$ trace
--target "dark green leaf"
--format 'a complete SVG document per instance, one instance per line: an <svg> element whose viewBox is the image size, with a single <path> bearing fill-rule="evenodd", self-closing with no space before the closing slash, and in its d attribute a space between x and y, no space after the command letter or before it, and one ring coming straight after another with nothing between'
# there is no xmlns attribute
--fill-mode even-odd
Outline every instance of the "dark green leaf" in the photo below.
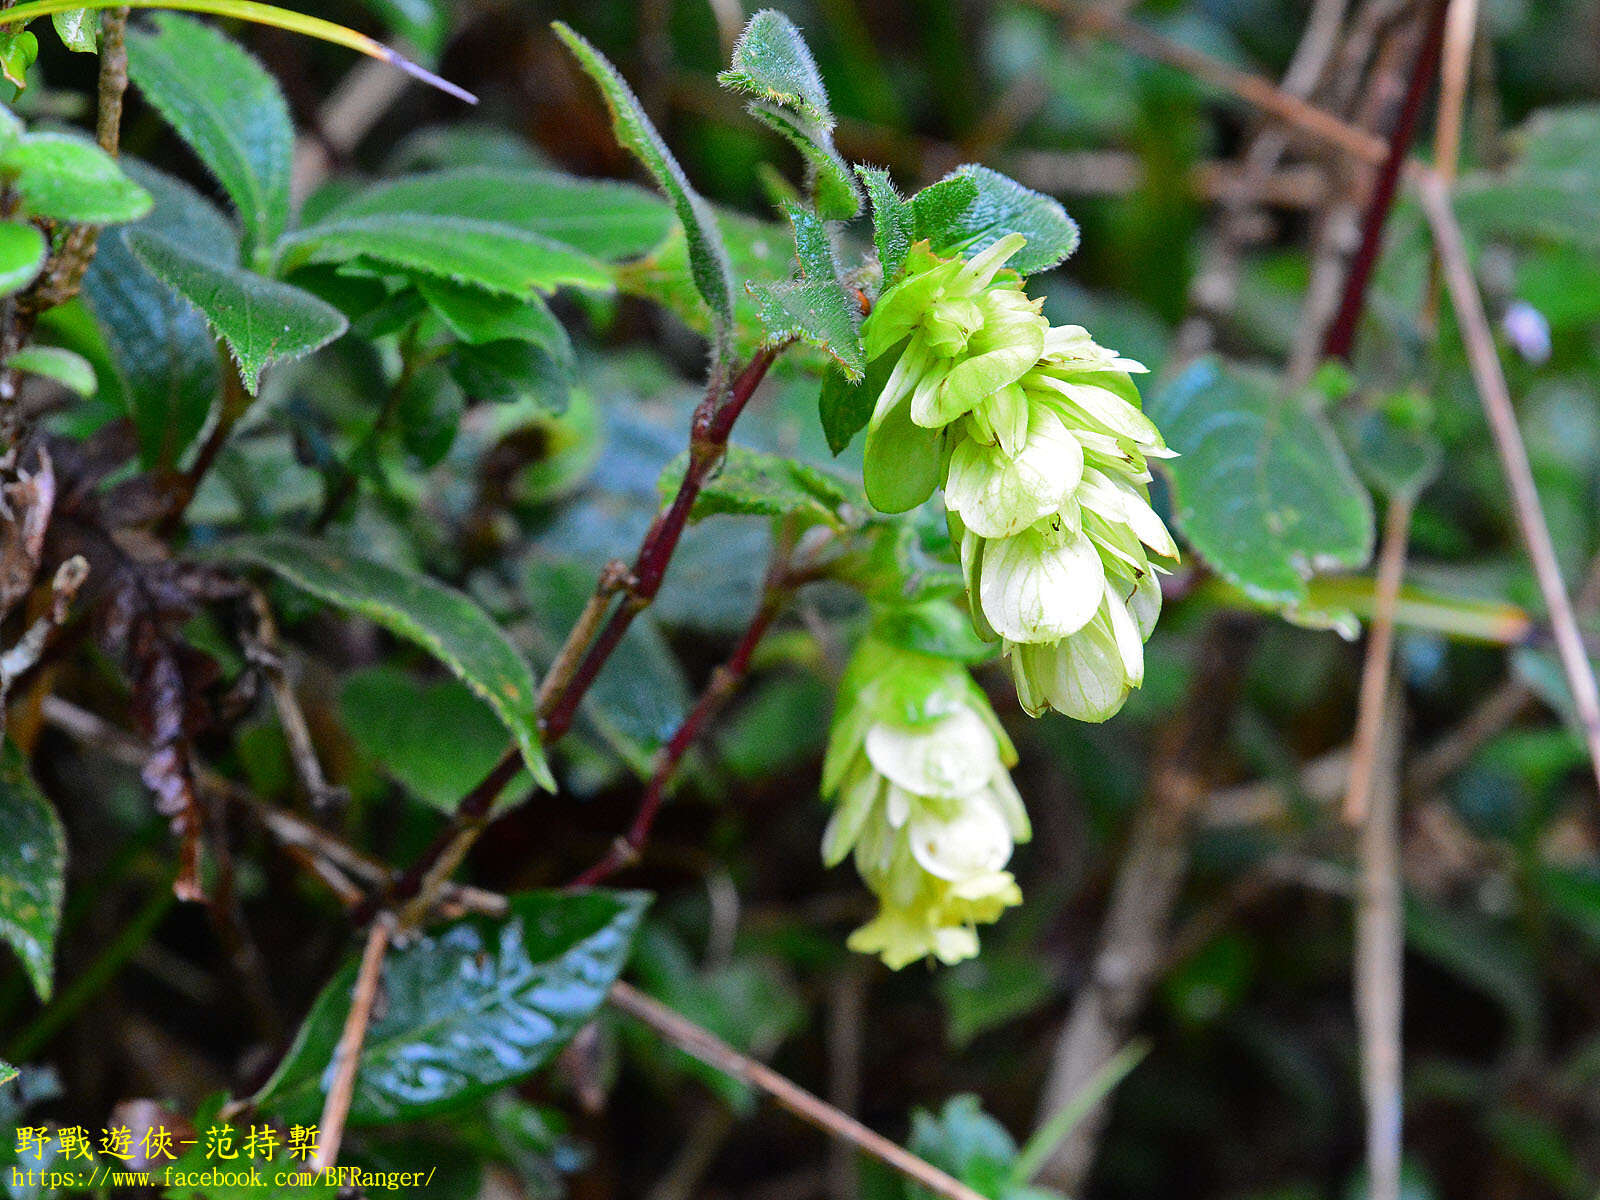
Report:
<svg viewBox="0 0 1600 1200"><path fill-rule="evenodd" d="M67 49L75 52L94 53L98 48L98 12L87 9L75 9L53 14L52 21L55 31Z"/></svg>
<svg viewBox="0 0 1600 1200"><path fill-rule="evenodd" d="M467 918L389 952L382 974L384 1009L372 1022L363 1046L348 1121L353 1127L417 1119L466 1104L543 1066L594 1015L627 959L647 898L640 893L593 892L531 893L510 897L510 914L502 919ZM259 1106L289 1121L316 1121L321 1109L330 1059L348 1011L357 964L351 961L323 989L279 1068L255 1099Z"/></svg>
<svg viewBox="0 0 1600 1200"><path fill-rule="evenodd" d="M1283 393L1277 380L1249 369L1225 367L1211 359L1196 363L1151 399L1151 414L1179 457L1167 463L1175 494L1175 520L1186 539L1219 574L1259 602L1290 608L1306 600L1306 578L1319 569L1362 566L1370 557L1374 535L1371 499L1359 483L1324 416Z"/></svg>
<svg viewBox="0 0 1600 1200"><path fill-rule="evenodd" d="M761 303L761 319L771 345L798 338L825 350L837 361L849 380L862 379L866 365L859 334L861 309L854 292L840 281L831 243L822 219L796 203L787 207L793 229L802 278L753 288Z"/></svg>
<svg viewBox="0 0 1600 1200"><path fill-rule="evenodd" d="M288 225L293 132L286 103L276 83L255 58L220 33L190 18L169 14L154 16L155 32L131 32L126 40L130 78L218 179L235 204L245 231L245 250L252 259L267 252Z"/></svg>
<svg viewBox="0 0 1600 1200"><path fill-rule="evenodd" d="M54 953L64 891L66 844L63 830L54 810L33 781L24 754L8 739L0 743L0 824L6 831L0 842L0 938L9 943L19 956L36 993L43 1001L51 996Z"/></svg>
<svg viewBox="0 0 1600 1200"><path fill-rule="evenodd" d="M152 197L122 171L115 159L91 142L66 134L28 133L0 153L0 176L14 185L21 197L21 208L24 214L68 222L107 224L137 220L151 211Z"/></svg>
<svg viewBox="0 0 1600 1200"><path fill-rule="evenodd" d="M865 186L871 202L874 227L874 242L882 271L883 284L887 288L905 265L915 228L915 211L900 195L885 169L860 165L855 169Z"/></svg>
<svg viewBox="0 0 1600 1200"><path fill-rule="evenodd" d="M323 542L289 536L265 536L228 541L211 552L217 558L260 565L325 601L365 617L430 651L492 708L513 735L535 780L550 792L556 790L539 737L536 710L537 685L529 665L491 618L467 596L428 578L405 573L386 565L348 555Z"/></svg>
<svg viewBox="0 0 1600 1200"><path fill-rule="evenodd" d="M936 254L975 254L1012 232L1024 234L1028 243L1009 260L1008 265L1026 276L1056 267L1075 251L1079 240L1079 229L1058 202L984 166L967 164L912 199L918 241L927 238ZM961 205L960 199L967 189L947 186L955 179L969 179L973 186L971 202Z"/></svg>
<svg viewBox="0 0 1600 1200"><path fill-rule="evenodd" d="M226 341L237 362L247 391L257 393L262 369L274 363L303 357L345 333L348 324L343 314L307 291L233 266L209 261L154 233L135 228L126 234L126 243L149 272L173 288L203 313L214 331Z"/></svg>
<svg viewBox="0 0 1600 1200"><path fill-rule="evenodd" d="M693 188L632 92L605 56L563 22L555 22L554 29L600 88L611 112L617 140L640 159L675 209L686 239L690 273L699 294L712 314L714 352L723 355L734 317L733 285L727 252L711 208Z"/></svg>
<svg viewBox="0 0 1600 1200"><path fill-rule="evenodd" d="M497 222L472 217L409 213L379 213L370 215L332 217L286 237L280 267L286 273L309 263L336 262L364 258L521 298L567 285L602 291L612 288L611 275L601 262L570 246Z"/></svg>
<svg viewBox="0 0 1600 1200"><path fill-rule="evenodd" d="M1436 478L1443 461L1443 447L1429 431L1406 427L1384 412L1365 408L1341 415L1337 428L1359 474L1370 486L1389 496L1416 497Z"/></svg>
<svg viewBox="0 0 1600 1200"><path fill-rule="evenodd" d="M166 1161L158 1158L164 1174L173 1179L205 1178L204 1186L172 1186L162 1193L164 1200L280 1200L287 1193L299 1200L333 1200L339 1189L326 1179L297 1183L291 1188L277 1182L280 1173L309 1173L305 1158L292 1155L286 1142L280 1139L274 1152L253 1159L241 1155L251 1126L242 1129L220 1119L223 1096L211 1097L200 1105L193 1122L197 1140L166 1171ZM220 1126L231 1131L233 1151L241 1154L239 1160L223 1160L210 1151L206 1135L211 1128Z"/></svg>
<svg viewBox="0 0 1600 1200"><path fill-rule="evenodd" d="M0 1060L0 1086L4 1086L17 1078L20 1073L18 1069L3 1060Z"/></svg>
<svg viewBox="0 0 1600 1200"><path fill-rule="evenodd" d="M1548 238L1593 249L1600 244L1600 127L1600 106L1589 104L1546 109L1536 113L1518 131L1513 140L1522 153L1504 172L1472 172L1461 181L1455 195L1455 209L1468 231L1500 237Z"/></svg>
<svg viewBox="0 0 1600 1200"><path fill-rule="evenodd" d="M124 241L131 229L106 230L84 282L84 298L99 324L119 374L123 392L140 439L145 465L175 464L205 424L219 388L220 367L213 338L204 317L179 294L147 271ZM140 164L128 163L129 172L156 198L152 214L136 227L180 241L187 250L222 265L236 264L238 249L235 236L223 216L187 186Z"/></svg>
<svg viewBox="0 0 1600 1200"><path fill-rule="evenodd" d="M0 221L0 296L10 295L24 288L36 278L45 260L46 246L43 236L34 226L14 221Z"/></svg>
<svg viewBox="0 0 1600 1200"><path fill-rule="evenodd" d="M461 797L490 772L505 750L505 729L494 713L469 687L451 678L426 685L397 667L379 666L351 674L340 690L340 711L355 742L377 766L434 809L446 814L453 813ZM513 784L503 791L501 801L508 805L518 801L524 792Z"/></svg>
<svg viewBox="0 0 1600 1200"><path fill-rule="evenodd" d="M449 367L452 377L469 399L507 404L531 401L547 414L558 415L566 410L570 399L572 364L570 359L556 359L536 344L519 340L501 340L482 344L457 346L450 352Z"/></svg>
<svg viewBox="0 0 1600 1200"><path fill-rule="evenodd" d="M48 378L86 398L93 396L97 388L97 379L93 366L82 356L72 351L53 346L29 345L16 352L4 364L13 369Z"/></svg>
<svg viewBox="0 0 1600 1200"><path fill-rule="evenodd" d="M673 212L660 198L637 186L605 180L578 178L544 170L470 167L403 177L362 190L324 215L328 219L403 214L470 217L508 226L571 247L597 259L609 262L636 256L659 244L673 226Z"/></svg>
<svg viewBox="0 0 1600 1200"><path fill-rule="evenodd" d="M571 346L565 329L543 301L536 296L525 299L509 298L423 275L416 280L417 287L424 298L457 338L474 345L503 340L517 340L529 342L541 348L556 362L572 362Z"/></svg>

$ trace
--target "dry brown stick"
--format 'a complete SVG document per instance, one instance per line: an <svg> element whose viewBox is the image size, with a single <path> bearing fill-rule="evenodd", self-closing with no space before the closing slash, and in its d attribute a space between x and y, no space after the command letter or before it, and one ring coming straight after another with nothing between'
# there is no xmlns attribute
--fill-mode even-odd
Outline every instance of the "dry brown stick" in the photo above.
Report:
<svg viewBox="0 0 1600 1200"><path fill-rule="evenodd" d="M1361 1044L1362 1077L1366 1103L1366 1150L1369 1200L1399 1200L1402 1141L1402 1081L1401 1026L1403 998L1403 954L1398 807L1403 711L1399 688L1389 688L1382 700L1388 714L1380 714L1381 743L1374 748L1370 807L1360 835L1360 873L1355 932L1355 1005Z"/></svg>
<svg viewBox="0 0 1600 1200"><path fill-rule="evenodd" d="M834 1137L841 1138L946 1200L983 1200L979 1193L880 1135L767 1066L744 1055L713 1034L626 983L617 982L610 993L610 1004L642 1022L677 1048L717 1070L763 1092L786 1110Z"/></svg>
<svg viewBox="0 0 1600 1200"><path fill-rule="evenodd" d="M1344 821L1359 826L1366 820L1383 723L1385 698L1388 693L1396 610L1404 569L1413 505L1411 494L1397 491L1390 499L1380 550L1373 611L1359 687L1357 715L1343 807Z"/></svg>
<svg viewBox="0 0 1600 1200"><path fill-rule="evenodd" d="M1447 184L1455 180L1459 163L1465 105L1479 9L1478 0L1451 0L1445 31L1435 132L1435 169Z"/></svg>
<svg viewBox="0 0 1600 1200"><path fill-rule="evenodd" d="M352 1003L332 1059L333 1076L318 1125L319 1145L308 1164L309 1171L320 1173L336 1165L353 1093L361 1051L369 1028L391 934L392 922L383 914L370 925L352 995Z"/></svg>
<svg viewBox="0 0 1600 1200"><path fill-rule="evenodd" d="M1487 316L1472 271L1462 233L1452 208L1447 184L1431 171L1420 175L1419 191L1432 232L1447 289L1460 327L1472 372L1507 480L1513 507L1550 620L1557 649L1591 759L1596 781L1600 785L1600 693L1560 570Z"/></svg>

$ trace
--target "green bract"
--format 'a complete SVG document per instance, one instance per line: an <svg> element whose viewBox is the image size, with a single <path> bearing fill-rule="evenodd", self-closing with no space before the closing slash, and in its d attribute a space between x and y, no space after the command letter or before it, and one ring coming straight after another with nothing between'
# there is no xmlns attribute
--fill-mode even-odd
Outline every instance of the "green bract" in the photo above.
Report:
<svg viewBox="0 0 1600 1200"><path fill-rule="evenodd" d="M1143 678L1143 645L1159 613L1161 596L1150 554L1174 560L1177 546L1148 500L1149 459L1171 456L1154 424L1144 415L1131 375L1146 368L1100 347L1081 326L1051 326L1005 264L1026 242L1012 233L970 259L940 259L924 243L912 248L904 275L885 291L861 328L868 359L893 356L869 424L864 467L867 496L882 511L898 512L920 505L942 484L953 543L959 550L974 627L983 638L1003 641L1022 705L1035 716L1049 707L1083 720L1102 721L1114 714Z"/></svg>
<svg viewBox="0 0 1600 1200"><path fill-rule="evenodd" d="M823 861L834 866L853 851L857 869L879 899L879 914L850 937L851 949L879 955L893 969L930 956L949 964L975 955L979 949L975 925L994 921L1022 895L1006 867L1014 844L1031 836L1027 815L1007 770L1017 755L983 695L961 665L868 637L859 647L844 678L824 766L823 793L836 807L823 839Z"/></svg>

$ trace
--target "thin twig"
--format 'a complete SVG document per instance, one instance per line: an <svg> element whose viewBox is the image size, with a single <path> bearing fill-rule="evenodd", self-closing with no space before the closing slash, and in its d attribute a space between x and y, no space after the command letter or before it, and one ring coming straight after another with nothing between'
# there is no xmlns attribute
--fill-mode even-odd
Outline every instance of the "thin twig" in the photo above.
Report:
<svg viewBox="0 0 1600 1200"><path fill-rule="evenodd" d="M80 555L74 555L58 568L52 582L49 609L30 626L13 646L0 655L0 732L5 728L5 702L13 683L39 661L56 630L65 623L76 594L88 577L89 569L87 561Z"/></svg>
<svg viewBox="0 0 1600 1200"><path fill-rule="evenodd" d="M767 1066L738 1052L718 1037L626 983L617 982L610 993L610 1004L651 1028L677 1048L725 1074L765 1093L783 1108L834 1137L843 1139L946 1200L982 1200L981 1194L885 1138Z"/></svg>
<svg viewBox="0 0 1600 1200"><path fill-rule="evenodd" d="M1379 722L1383 732L1382 744L1375 749L1370 805L1360 838L1361 870L1355 940L1355 998L1366 1106L1367 1194L1370 1200L1399 1200L1402 1144L1402 1082L1401 1027L1403 996L1403 955L1398 808L1403 708L1399 688L1390 688L1386 697L1387 717Z"/></svg>
<svg viewBox="0 0 1600 1200"><path fill-rule="evenodd" d="M250 588L247 599L254 627L243 639L246 658L257 667L266 680L295 770L308 800L314 808L327 807L344 799L344 791L329 784L312 740L309 725L286 671L276 624L267 598L258 589Z"/></svg>
<svg viewBox="0 0 1600 1200"><path fill-rule="evenodd" d="M319 1145L308 1164L308 1170L318 1174L336 1165L353 1093L361 1052L370 1024L393 925L386 916L380 916L369 929L352 995L352 1003L331 1062L333 1076L318 1125Z"/></svg>
<svg viewBox="0 0 1600 1200"><path fill-rule="evenodd" d="M728 660L716 668L699 698L667 742L655 755L651 775L635 817L626 834L614 841L604 856L574 879L572 887L594 886L635 861L647 840L673 778L685 755L747 674L754 651L793 590L790 561L793 535L787 528L780 533L772 555L758 607Z"/></svg>
<svg viewBox="0 0 1600 1200"><path fill-rule="evenodd" d="M1397 491L1390 500L1381 544L1373 612L1359 686L1356 726L1352 742L1351 761L1343 807L1343 818L1352 825L1361 825L1367 818L1370 792L1382 728L1385 700L1389 688L1395 616L1403 576L1413 505L1411 494Z"/></svg>
<svg viewBox="0 0 1600 1200"><path fill-rule="evenodd" d="M1513 507L1551 623L1556 646L1588 749L1596 781L1600 785L1600 693L1560 570L1481 297L1470 264L1462 233L1453 211L1447 185L1429 171L1420 177L1419 190L1479 395L1506 476Z"/></svg>

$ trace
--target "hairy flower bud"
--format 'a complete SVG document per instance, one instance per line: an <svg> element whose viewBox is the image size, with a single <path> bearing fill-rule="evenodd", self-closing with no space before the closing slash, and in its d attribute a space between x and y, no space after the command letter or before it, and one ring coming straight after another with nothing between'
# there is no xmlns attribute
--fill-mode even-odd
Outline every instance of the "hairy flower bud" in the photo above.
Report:
<svg viewBox="0 0 1600 1200"><path fill-rule="evenodd" d="M833 867L853 852L858 871L879 900L879 914L850 937L850 948L878 955L894 969L929 956L950 964L978 953L977 924L992 922L1008 907L1021 902L1020 890L1006 868L1014 843L1030 837L1028 818L1008 772L1016 753L984 697L961 665L869 638L858 649L845 676L824 765L823 794L835 807L823 841L823 861Z"/></svg>

